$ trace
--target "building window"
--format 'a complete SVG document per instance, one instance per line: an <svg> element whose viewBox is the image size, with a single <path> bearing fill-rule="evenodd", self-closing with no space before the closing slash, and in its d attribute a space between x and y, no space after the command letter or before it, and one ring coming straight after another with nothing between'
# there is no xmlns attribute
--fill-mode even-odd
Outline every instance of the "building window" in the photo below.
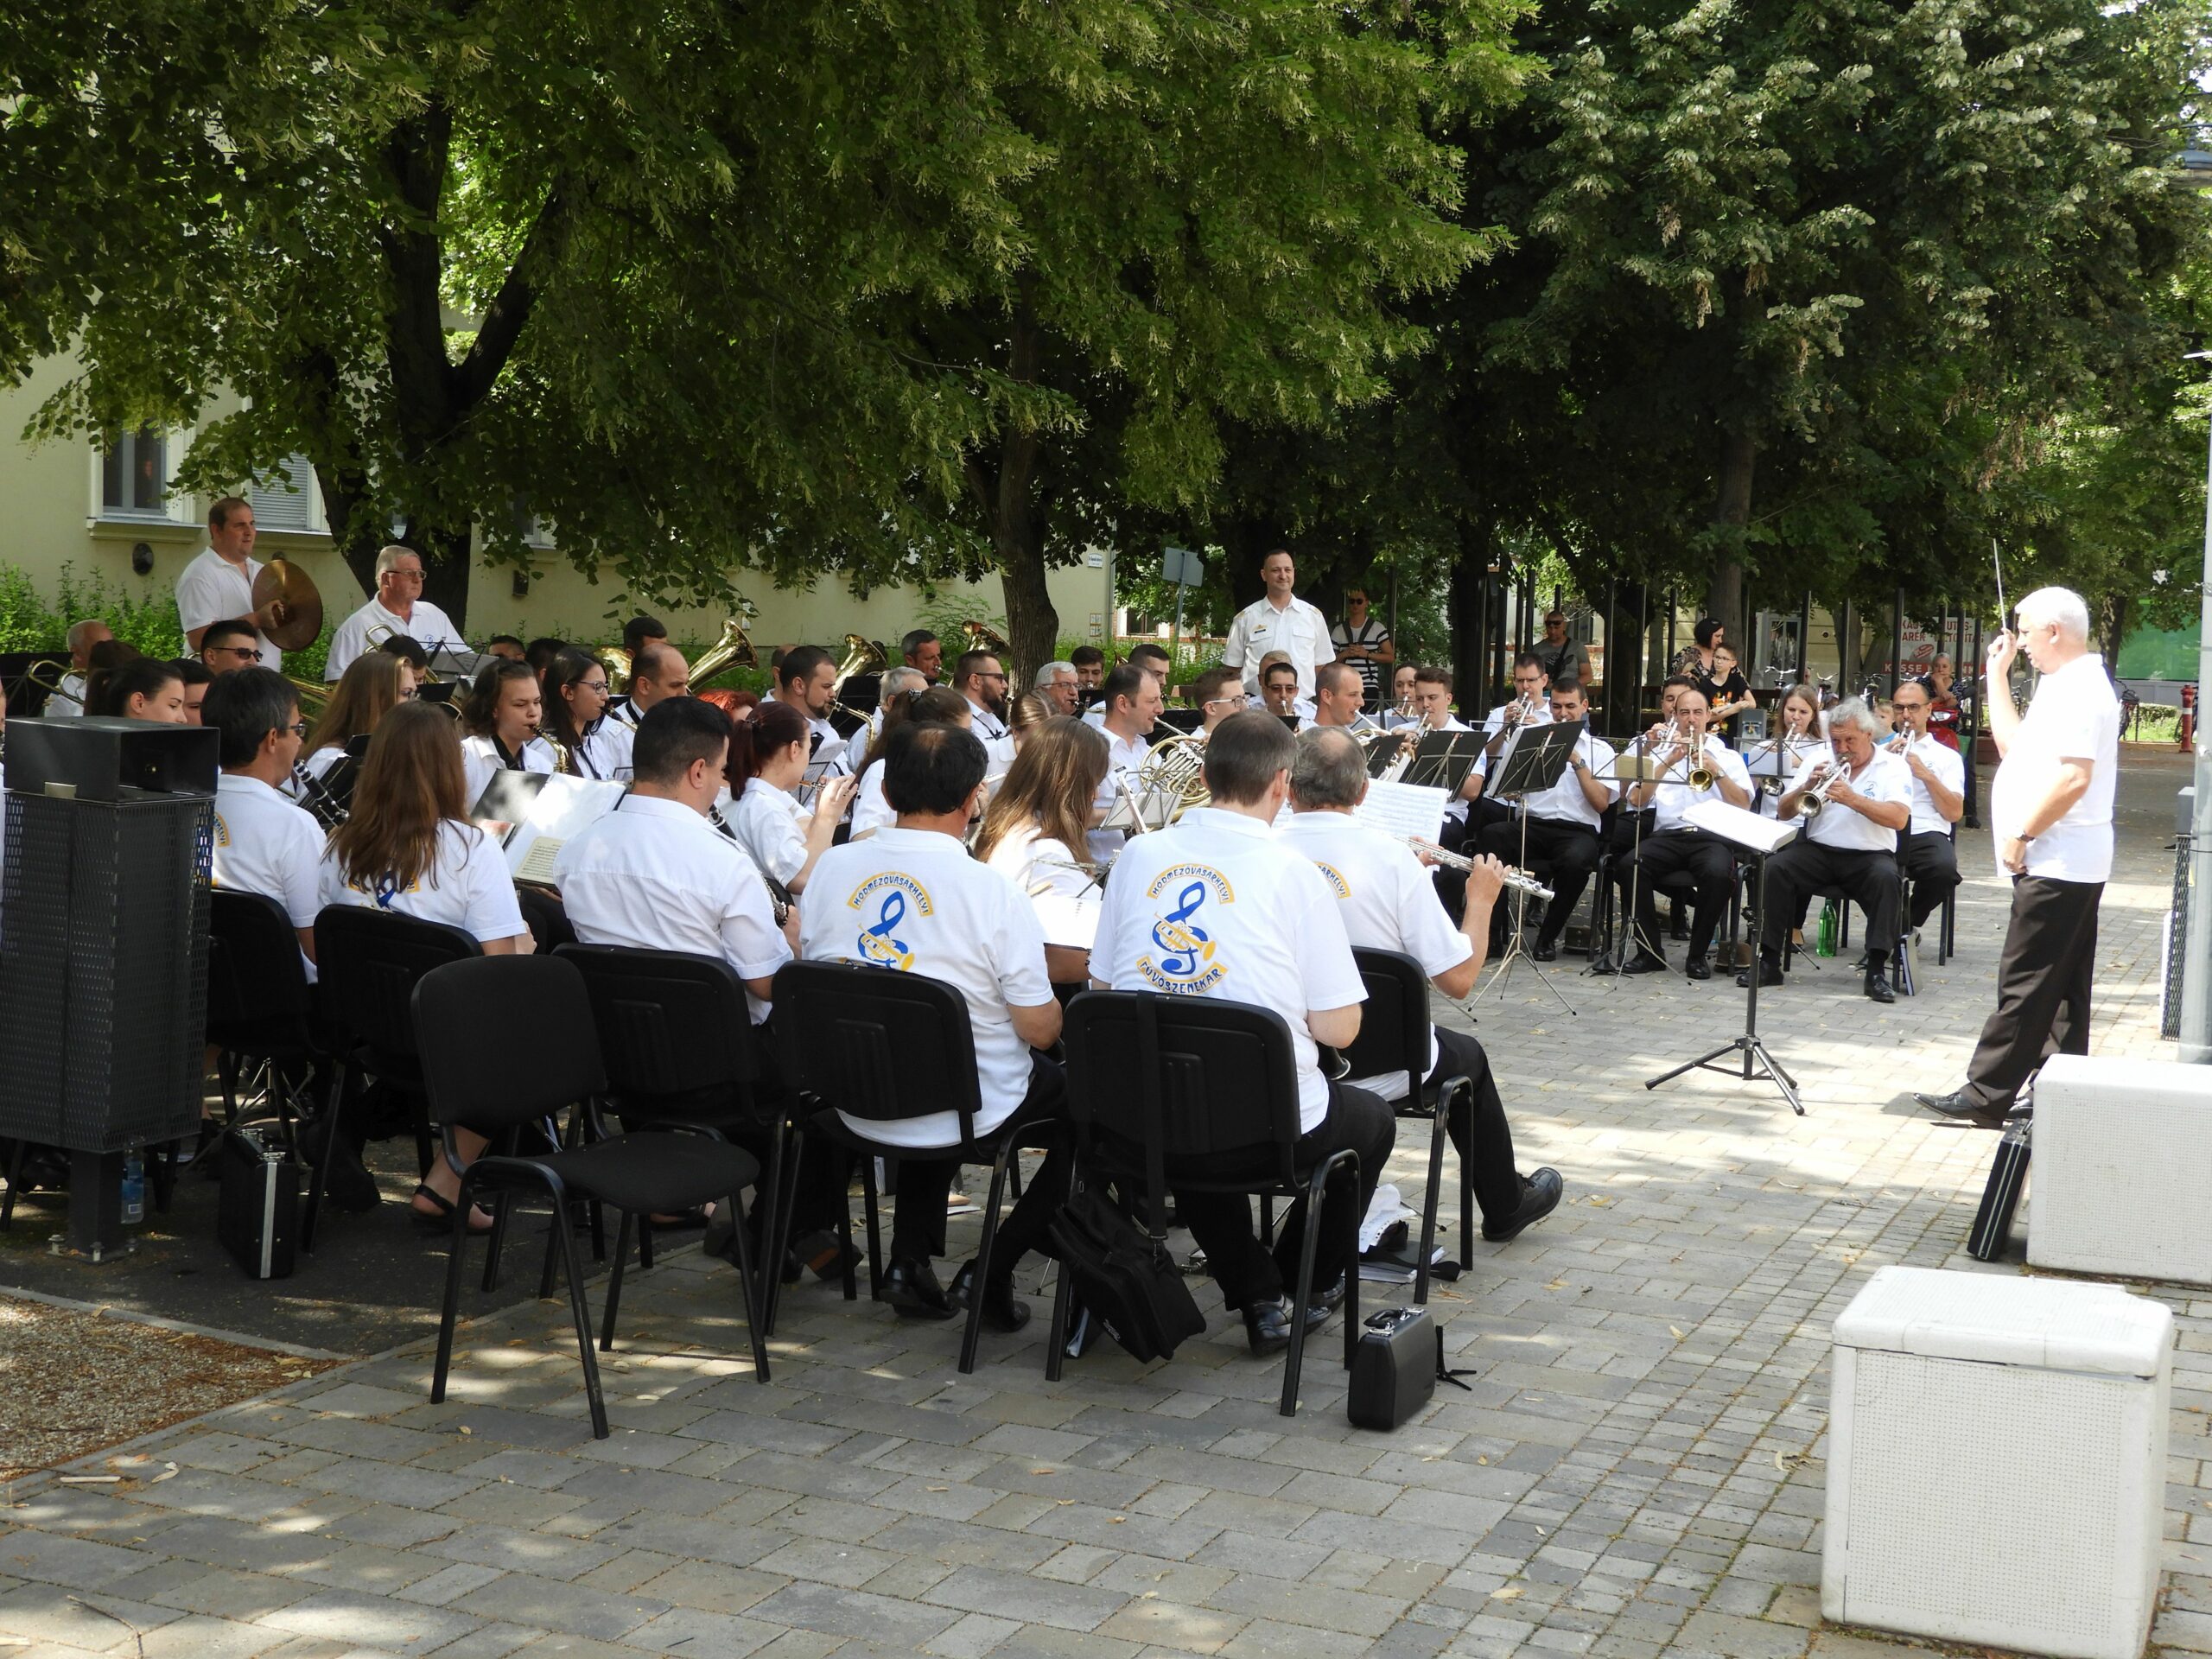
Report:
<svg viewBox="0 0 2212 1659"><path fill-rule="evenodd" d="M324 529L311 466L304 455L294 453L274 467L257 475L247 493L258 529L315 531Z"/></svg>
<svg viewBox="0 0 2212 1659"><path fill-rule="evenodd" d="M102 454L102 508L105 515L168 518L165 440L151 428L143 428L123 435Z"/></svg>

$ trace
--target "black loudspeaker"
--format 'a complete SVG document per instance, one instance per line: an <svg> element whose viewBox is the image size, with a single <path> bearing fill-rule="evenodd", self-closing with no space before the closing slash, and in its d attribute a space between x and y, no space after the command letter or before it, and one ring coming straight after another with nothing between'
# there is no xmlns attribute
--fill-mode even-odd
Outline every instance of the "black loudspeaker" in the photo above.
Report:
<svg viewBox="0 0 2212 1659"><path fill-rule="evenodd" d="M87 717L10 721L7 733L7 787L17 795L56 795L89 801L131 801L150 795L214 795L218 773L219 734L212 728L122 719Z"/></svg>

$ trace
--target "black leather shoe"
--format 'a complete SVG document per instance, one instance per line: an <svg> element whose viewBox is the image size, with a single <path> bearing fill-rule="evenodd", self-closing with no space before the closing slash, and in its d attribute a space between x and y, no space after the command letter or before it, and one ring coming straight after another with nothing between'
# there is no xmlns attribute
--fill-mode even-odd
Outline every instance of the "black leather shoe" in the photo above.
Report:
<svg viewBox="0 0 2212 1659"><path fill-rule="evenodd" d="M998 1332L1016 1332L1029 1322L1033 1313L1029 1304L1014 1298L1011 1280L987 1287L982 1294L982 1322ZM950 1300L954 1308L965 1313L975 1293L976 1263L972 1259L958 1270L950 1293Z"/></svg>
<svg viewBox="0 0 2212 1659"><path fill-rule="evenodd" d="M1529 953L1532 959L1538 962L1550 962L1556 959L1558 953L1555 943L1539 940L1531 948Z"/></svg>
<svg viewBox="0 0 2212 1659"><path fill-rule="evenodd" d="M1920 1092L1914 1093L1916 1102L1947 1119L1963 1120L1979 1128L1993 1130L2002 1130L2008 1114L2001 1109L1983 1107L1961 1090L1944 1095L1934 1095Z"/></svg>
<svg viewBox="0 0 2212 1659"><path fill-rule="evenodd" d="M944 1320L953 1317L954 1310L929 1261L893 1258L886 1272L879 1299L889 1303L900 1318L907 1319Z"/></svg>
<svg viewBox="0 0 2212 1659"><path fill-rule="evenodd" d="M1700 981L1709 980L1712 976L1712 970L1707 957L1702 954L1689 957L1686 963L1685 971L1688 979Z"/></svg>
<svg viewBox="0 0 2212 1659"><path fill-rule="evenodd" d="M1281 1297L1247 1305L1243 1313L1249 1342L1254 1355L1264 1356L1287 1349L1291 1335L1290 1315L1287 1297ZM1309 1333L1326 1320L1331 1310L1317 1306L1305 1309L1306 1326Z"/></svg>
<svg viewBox="0 0 2212 1659"><path fill-rule="evenodd" d="M324 1177L324 1191L330 1203L343 1214L359 1215L375 1210L382 1202L381 1192L362 1160L359 1151L342 1138L331 1150L329 1164ZM212 1172L218 1160L210 1156L205 1161Z"/></svg>
<svg viewBox="0 0 2212 1659"><path fill-rule="evenodd" d="M1564 1181L1557 1170L1546 1166L1524 1179L1522 1201L1509 1218L1497 1224L1484 1220L1481 1231L1485 1241L1498 1243L1509 1242L1522 1231L1553 1211L1561 1201Z"/></svg>
<svg viewBox="0 0 2212 1659"><path fill-rule="evenodd" d="M1347 1296L1347 1276L1341 1274L1331 1287L1315 1291L1312 1308L1319 1310L1325 1316L1335 1313L1343 1305Z"/></svg>
<svg viewBox="0 0 2212 1659"><path fill-rule="evenodd" d="M1779 965L1762 960L1758 967L1758 983L1761 988L1779 987L1785 983L1785 976ZM1751 983L1751 969L1747 969L1736 976L1736 982L1739 988L1749 988Z"/></svg>
<svg viewBox="0 0 2212 1659"><path fill-rule="evenodd" d="M1654 952L1638 952L1625 963L1620 971L1627 976L1665 972L1667 965L1662 957Z"/></svg>
<svg viewBox="0 0 2212 1659"><path fill-rule="evenodd" d="M1864 991L1866 997L1878 1003L1892 1004L1897 1000L1894 992L1884 971L1879 969L1872 969L1866 973L1864 982Z"/></svg>

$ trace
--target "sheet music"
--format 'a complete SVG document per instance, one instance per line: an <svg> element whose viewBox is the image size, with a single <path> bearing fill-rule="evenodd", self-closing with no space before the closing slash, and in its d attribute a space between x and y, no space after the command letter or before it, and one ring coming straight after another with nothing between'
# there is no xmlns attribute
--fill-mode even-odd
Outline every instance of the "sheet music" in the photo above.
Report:
<svg viewBox="0 0 2212 1659"><path fill-rule="evenodd" d="M511 874L516 880L552 885L553 862L564 842L615 809L626 791L625 785L608 780L582 779L565 774L546 774L527 811L520 816L503 839L502 850Z"/></svg>
<svg viewBox="0 0 2212 1659"><path fill-rule="evenodd" d="M513 869L513 879L518 882L553 887L558 852L565 844L565 838L540 835L532 841L529 852Z"/></svg>
<svg viewBox="0 0 2212 1659"><path fill-rule="evenodd" d="M1684 822L1736 845L1763 855L1771 853L1796 838L1802 826L1799 821L1781 822L1717 799L1699 802L1683 813Z"/></svg>
<svg viewBox="0 0 2212 1659"><path fill-rule="evenodd" d="M1046 944L1089 950L1093 947L1103 908L1103 897L1094 889L1081 898L1049 891L1033 892L1031 895Z"/></svg>
<svg viewBox="0 0 2212 1659"><path fill-rule="evenodd" d="M1354 818L1395 836L1433 841L1439 834L1450 795L1445 788L1371 779L1364 798L1353 812Z"/></svg>

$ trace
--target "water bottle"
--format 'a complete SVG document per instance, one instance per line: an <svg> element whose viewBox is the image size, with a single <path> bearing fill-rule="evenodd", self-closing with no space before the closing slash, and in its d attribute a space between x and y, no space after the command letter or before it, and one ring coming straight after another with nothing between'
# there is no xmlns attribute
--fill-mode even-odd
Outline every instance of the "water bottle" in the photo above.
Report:
<svg viewBox="0 0 2212 1659"><path fill-rule="evenodd" d="M143 1224L145 1216L145 1173L143 1156L139 1149L134 1147L128 1152L124 1164L120 1192L120 1219L124 1224Z"/></svg>
<svg viewBox="0 0 2212 1659"><path fill-rule="evenodd" d="M1816 938L1816 955L1821 957L1833 957L1836 955L1839 925L1839 909L1834 899L1824 902L1818 923Z"/></svg>

